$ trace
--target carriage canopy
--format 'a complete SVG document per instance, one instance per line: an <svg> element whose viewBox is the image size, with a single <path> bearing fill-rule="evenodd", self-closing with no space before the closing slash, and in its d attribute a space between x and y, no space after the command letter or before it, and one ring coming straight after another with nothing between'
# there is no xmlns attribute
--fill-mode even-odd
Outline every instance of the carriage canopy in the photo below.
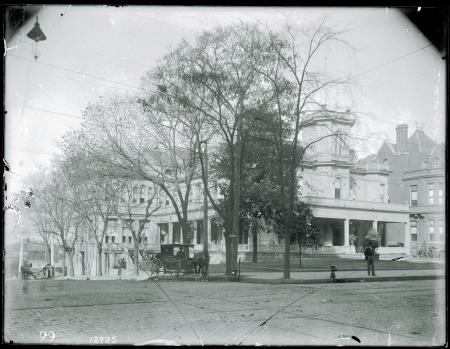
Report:
<svg viewBox="0 0 450 349"><path fill-rule="evenodd" d="M192 244L163 244L165 245L161 245L161 258L172 256L177 256L177 254L181 251L184 255L186 259L190 260L193 258L194 254L194 245Z"/></svg>

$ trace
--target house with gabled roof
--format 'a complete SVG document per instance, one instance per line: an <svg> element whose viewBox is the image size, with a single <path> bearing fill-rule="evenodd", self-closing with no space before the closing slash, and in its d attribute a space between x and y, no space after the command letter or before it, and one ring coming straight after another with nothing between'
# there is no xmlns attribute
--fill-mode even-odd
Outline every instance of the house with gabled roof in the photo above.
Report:
<svg viewBox="0 0 450 349"><path fill-rule="evenodd" d="M364 159L389 166L391 173L389 177L389 203L405 204L409 206L410 225L409 240L412 255L420 254L432 247L436 249L437 254L445 250L445 168L445 144L438 144L425 134L422 128L417 127L412 135L408 137L408 124L401 124L396 127L396 144L385 140L376 154L372 154Z"/></svg>

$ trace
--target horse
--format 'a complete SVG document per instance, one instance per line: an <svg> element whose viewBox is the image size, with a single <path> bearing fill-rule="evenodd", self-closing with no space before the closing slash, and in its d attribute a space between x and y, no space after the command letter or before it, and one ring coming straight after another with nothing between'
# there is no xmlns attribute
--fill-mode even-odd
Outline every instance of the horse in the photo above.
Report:
<svg viewBox="0 0 450 349"><path fill-rule="evenodd" d="M200 270L202 274L201 277L202 282L203 281L207 281L209 263L210 259L208 251L203 251L195 253L193 258L192 263L194 270L194 275L195 281L199 281L200 279Z"/></svg>

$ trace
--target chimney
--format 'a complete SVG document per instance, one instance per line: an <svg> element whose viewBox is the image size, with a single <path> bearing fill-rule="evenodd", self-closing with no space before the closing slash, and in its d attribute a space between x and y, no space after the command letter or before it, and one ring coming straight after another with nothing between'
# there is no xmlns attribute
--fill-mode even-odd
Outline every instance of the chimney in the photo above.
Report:
<svg viewBox="0 0 450 349"><path fill-rule="evenodd" d="M397 153L400 153L407 152L407 147L408 129L408 125L406 124L401 124L396 127L396 141Z"/></svg>

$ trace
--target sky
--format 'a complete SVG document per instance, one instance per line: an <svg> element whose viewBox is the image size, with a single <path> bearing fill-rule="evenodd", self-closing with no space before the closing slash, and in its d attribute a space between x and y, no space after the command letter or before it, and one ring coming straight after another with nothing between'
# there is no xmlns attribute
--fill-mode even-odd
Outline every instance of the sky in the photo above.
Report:
<svg viewBox="0 0 450 349"><path fill-rule="evenodd" d="M62 135L69 130L80 128L83 108L104 94L135 91L141 77L155 66L157 60L183 39L191 41L203 30L209 30L218 25L232 25L240 21L258 23L274 28L280 27L287 20L306 26L314 25L325 18L328 26L345 31L342 36L353 48L335 46L323 50L316 63L317 69L337 77L353 77L355 84L336 95L324 96L328 104L351 109L357 116L357 121L351 132L355 136L354 145L358 159L375 152L386 138L395 143L395 125L407 122L410 136L419 124L434 141L443 142L445 138L445 64L439 53L413 24L398 11L392 8L299 8L253 7L249 8L132 6L128 7L51 5L40 6L39 23L47 38L36 46L26 35L34 26L35 18L26 23L7 44L5 63L5 157L13 173L7 175L8 190L15 191L22 188L21 179L42 166L48 166Z"/></svg>

